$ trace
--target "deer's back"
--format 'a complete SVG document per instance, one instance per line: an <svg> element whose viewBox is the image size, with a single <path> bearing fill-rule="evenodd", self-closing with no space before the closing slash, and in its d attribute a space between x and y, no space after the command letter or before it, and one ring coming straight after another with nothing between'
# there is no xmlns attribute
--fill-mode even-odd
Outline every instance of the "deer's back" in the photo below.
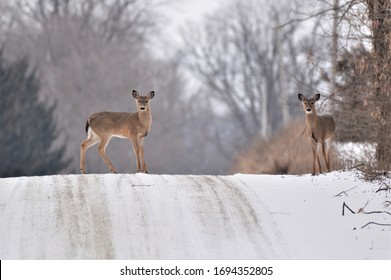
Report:
<svg viewBox="0 0 391 280"><path fill-rule="evenodd" d="M137 117L137 113L121 112L110 112L104 111L106 112L102 112L94 113L89 119L91 128L97 133L101 133L106 132L114 134L118 134L120 136L127 136L128 131L128 127L134 122Z"/></svg>

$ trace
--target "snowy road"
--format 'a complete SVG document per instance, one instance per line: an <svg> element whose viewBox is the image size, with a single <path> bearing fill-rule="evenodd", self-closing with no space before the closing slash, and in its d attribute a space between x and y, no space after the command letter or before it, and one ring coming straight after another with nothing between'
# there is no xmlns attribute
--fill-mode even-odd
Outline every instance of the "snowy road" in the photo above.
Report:
<svg viewBox="0 0 391 280"><path fill-rule="evenodd" d="M353 231L354 226L359 226L366 221L362 215L341 216L340 209L342 198L333 195L354 185L358 199L354 199L354 192L350 196L353 207L355 202L359 207L362 193L376 187L356 180L353 176L336 173L325 176L311 177L258 175L204 176L125 174L77 175L65 175L0 179L0 259L279 259L302 258L373 258L378 259L391 258L391 230L374 228ZM383 222L388 217L378 216ZM372 202L383 199L381 195Z"/></svg>

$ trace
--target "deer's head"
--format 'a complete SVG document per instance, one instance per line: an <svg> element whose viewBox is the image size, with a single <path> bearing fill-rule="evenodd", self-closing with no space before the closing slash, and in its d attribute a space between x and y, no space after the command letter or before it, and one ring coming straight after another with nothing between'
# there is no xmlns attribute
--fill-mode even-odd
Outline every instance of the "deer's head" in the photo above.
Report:
<svg viewBox="0 0 391 280"><path fill-rule="evenodd" d="M135 90L133 90L132 93L133 97L136 99L137 107L138 111L144 111L149 108L150 100L154 97L155 93L154 91L149 92L146 96L142 96Z"/></svg>
<svg viewBox="0 0 391 280"><path fill-rule="evenodd" d="M300 94L298 94L298 99L302 102L304 110L307 114L311 114L311 113L315 112L315 102L319 100L320 98L320 94L317 94L313 96L314 97L307 99L304 95Z"/></svg>

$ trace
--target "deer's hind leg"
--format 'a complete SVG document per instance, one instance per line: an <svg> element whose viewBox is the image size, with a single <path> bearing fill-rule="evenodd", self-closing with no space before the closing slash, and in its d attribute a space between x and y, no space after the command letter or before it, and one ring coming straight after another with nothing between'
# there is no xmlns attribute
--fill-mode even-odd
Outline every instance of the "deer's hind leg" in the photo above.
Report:
<svg viewBox="0 0 391 280"><path fill-rule="evenodd" d="M133 147L134 153L136 156L137 171L138 173L141 172L141 166L140 153L140 149L139 142L137 138L132 138L131 140Z"/></svg>
<svg viewBox="0 0 391 280"><path fill-rule="evenodd" d="M322 144L322 150L323 156L325 160L327 167L328 172L332 171L331 170L330 153L330 140L325 140Z"/></svg>
<svg viewBox="0 0 391 280"><path fill-rule="evenodd" d="M101 141L99 137L94 133L89 131L88 134L88 138L84 141L81 143L80 154L80 169L83 174L86 174L85 167L85 158L86 150L90 147L100 142Z"/></svg>

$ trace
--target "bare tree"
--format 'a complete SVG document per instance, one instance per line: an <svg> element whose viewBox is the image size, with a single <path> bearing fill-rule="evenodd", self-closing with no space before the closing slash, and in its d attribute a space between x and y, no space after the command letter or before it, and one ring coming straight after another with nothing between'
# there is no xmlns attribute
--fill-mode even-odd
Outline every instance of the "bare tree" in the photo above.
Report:
<svg viewBox="0 0 391 280"><path fill-rule="evenodd" d="M376 158L379 164L383 168L389 169L391 160L391 146L390 142L391 128L390 113L391 103L390 92L391 52L390 48L391 28L391 17L390 13L391 1L387 0L355 0L351 1L337 0L324 0L320 1L312 1L314 9L310 11L302 9L296 18L286 24L311 20L317 21L322 28L318 38L330 38L330 55L314 57L320 63L317 71L322 73L322 78L329 88L332 104L332 110L336 116L337 126L337 139L341 141L369 141L376 144Z"/></svg>
<svg viewBox="0 0 391 280"><path fill-rule="evenodd" d="M346 50L340 53L338 57L338 63L336 69L337 76L339 81L335 84L336 94L333 99L334 106L333 111L338 123L338 129L337 140L341 142L362 142L375 143L378 128L372 117L366 101L370 95L370 88L369 86L373 69L370 65L370 52L362 45L348 51ZM366 133L366 131L371 131L371 133ZM363 67L364 64L368 66Z"/></svg>
<svg viewBox="0 0 391 280"><path fill-rule="evenodd" d="M334 5L334 9L339 11L338 20L341 26L338 31L339 43L342 47L335 65L335 71L337 78L333 80L336 86L336 111L340 117L341 127L346 130L340 132L345 141L366 141L370 140L376 142L376 158L380 167L389 169L391 165L391 144L390 140L391 130L391 98L389 89L391 85L390 75L391 71L391 50L390 46L391 36L391 16L389 12L391 8L391 0L355 0L353 1L342 1Z"/></svg>
<svg viewBox="0 0 391 280"><path fill-rule="evenodd" d="M298 39L300 30L300 24L296 23L281 27L282 23L290 20L292 11L298 3L294 2L285 3L262 1L231 1L226 7L211 14L201 27L191 27L183 32L184 47L182 49L183 60L188 70L195 75L204 86L204 96L209 100L210 110L214 111L216 120L222 115L230 123L223 125L210 119L210 123L215 125L215 133L212 138L222 140L215 143L223 143L220 147L221 152L233 156L232 149L237 149L260 134L264 137L270 136L272 132L285 123L291 118L293 112L290 108L291 98L299 89L307 91L306 85L310 84L309 80L316 78L308 73L313 66L307 64L307 55L311 47L312 40Z"/></svg>
<svg viewBox="0 0 391 280"><path fill-rule="evenodd" d="M373 115L379 126L377 137L376 159L382 167L391 169L391 95L390 93L391 83L391 1L389 0L366 0L366 4L368 11L368 15L371 25L372 38L373 49L372 49L374 72L372 78L372 84L373 88L371 92L371 100L374 107Z"/></svg>
<svg viewBox="0 0 391 280"><path fill-rule="evenodd" d="M161 17L155 16L157 12L151 1L132 0L116 1L92 0L79 1L73 0L66 1L46 0L27 1L17 0L10 3L4 11L10 21L6 30L5 53L11 58L27 54L38 68L42 82L41 98L46 101L55 101L58 105L56 119L62 133L59 139L59 144L66 139L67 147L66 155L72 159L72 163L67 171L77 172L79 157L78 146L85 137L84 124L89 115L95 111L125 111L134 110L129 101L129 93L133 89L144 91L156 90L156 98L154 122L149 138L156 137L160 140L158 145L151 146L152 152L148 154L151 172L174 172L178 169L185 173L184 165L179 161L167 164L166 160L178 154L183 155L185 147L181 145L184 119L177 116L187 108L180 103L184 102L181 78L175 63L154 57L153 51L157 34L157 25ZM115 164L119 166L118 172L129 172L133 166L129 159L132 155L131 144L118 141L107 150ZM87 157L88 164L94 163L98 172L107 172L100 158L93 153ZM179 150L170 153L169 144L176 146ZM148 138L144 145L148 146Z"/></svg>

